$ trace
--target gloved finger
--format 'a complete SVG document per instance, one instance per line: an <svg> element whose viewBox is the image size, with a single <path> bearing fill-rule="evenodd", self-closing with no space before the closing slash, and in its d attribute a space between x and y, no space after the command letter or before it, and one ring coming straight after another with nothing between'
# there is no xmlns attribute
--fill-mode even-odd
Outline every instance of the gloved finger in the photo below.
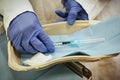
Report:
<svg viewBox="0 0 120 80"><path fill-rule="evenodd" d="M62 19L57 20L54 22L63 22L68 20L66 18L62 18Z"/></svg>
<svg viewBox="0 0 120 80"><path fill-rule="evenodd" d="M47 48L45 46L40 40L35 37L33 38L32 38L30 42L33 47L40 52L47 52Z"/></svg>
<svg viewBox="0 0 120 80"><path fill-rule="evenodd" d="M22 40L23 39L21 33L19 33L16 35L16 37L13 37L11 35L9 35L10 36L10 39L11 40L16 50L22 53L30 52L30 53L36 53L38 51L35 50L31 47L28 44L27 42L23 43L23 45L22 45ZM27 50L28 48L27 47L29 46L30 48L29 50ZM13 34L13 33L12 33ZM24 41L23 42L24 42ZM26 48L27 48L27 49Z"/></svg>
<svg viewBox="0 0 120 80"><path fill-rule="evenodd" d="M73 25L77 18L78 14L77 12L74 12L71 10L68 16L67 20L68 24Z"/></svg>
<svg viewBox="0 0 120 80"><path fill-rule="evenodd" d="M75 7L71 8L71 9L69 13L67 18L68 24L73 25L76 20L78 16L78 12L82 11L81 10L81 8L79 7Z"/></svg>
<svg viewBox="0 0 120 80"><path fill-rule="evenodd" d="M24 40L26 39L22 40L21 46L22 46L25 52L28 52L33 54L38 52L40 52L31 45L29 40Z"/></svg>
<svg viewBox="0 0 120 80"><path fill-rule="evenodd" d="M55 47L54 47L53 43L44 31L41 31L38 35L37 37L42 41L50 53L53 53L55 51Z"/></svg>
<svg viewBox="0 0 120 80"><path fill-rule="evenodd" d="M21 45L21 39L22 35L18 34L20 36L15 36L17 37L12 40L10 41L12 41L13 45L17 51L24 52L26 51L24 49ZM9 38L11 39L11 37Z"/></svg>
<svg viewBox="0 0 120 80"><path fill-rule="evenodd" d="M68 14L63 12L59 10L56 10L55 13L59 16L63 18L67 17Z"/></svg>

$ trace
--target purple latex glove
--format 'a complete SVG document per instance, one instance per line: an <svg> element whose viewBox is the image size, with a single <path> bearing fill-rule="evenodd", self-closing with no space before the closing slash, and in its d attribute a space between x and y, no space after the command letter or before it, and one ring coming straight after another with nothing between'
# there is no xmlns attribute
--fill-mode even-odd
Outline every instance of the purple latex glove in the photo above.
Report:
<svg viewBox="0 0 120 80"><path fill-rule="evenodd" d="M54 47L53 43L47 35L43 30L43 29L36 15L34 14L36 13L30 12L25 12L21 14L14 19L12 21L10 24L10 25L8 29L8 35L13 44L16 49L17 50L24 53L31 53L33 54L39 52L49 52L51 53L55 51L55 47Z"/></svg>
<svg viewBox="0 0 120 80"><path fill-rule="evenodd" d="M69 25L70 23L70 25L75 24L73 23L77 20L88 20L88 15L86 11L85 11L81 5L74 0L62 0L62 2L66 10L66 12L65 13L59 10L56 10L55 13L59 16L63 18L59 20L56 20L56 22L58 22L67 21Z"/></svg>

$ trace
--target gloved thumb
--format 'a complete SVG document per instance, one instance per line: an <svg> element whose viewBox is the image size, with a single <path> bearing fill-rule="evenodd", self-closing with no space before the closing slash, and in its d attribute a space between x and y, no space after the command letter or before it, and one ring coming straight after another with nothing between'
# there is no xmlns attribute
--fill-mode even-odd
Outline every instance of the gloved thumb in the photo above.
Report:
<svg viewBox="0 0 120 80"><path fill-rule="evenodd" d="M65 13L59 10L56 10L55 13L59 16L63 18L67 17L67 13Z"/></svg>
<svg viewBox="0 0 120 80"><path fill-rule="evenodd" d="M53 43L46 33L45 33L41 31L41 34L40 32L38 36L37 36L39 40L43 41L42 42L50 53L53 53L55 51L55 47L54 47Z"/></svg>
<svg viewBox="0 0 120 80"><path fill-rule="evenodd" d="M77 18L78 14L77 12L71 10L68 15L67 20L69 25L73 25Z"/></svg>
<svg viewBox="0 0 120 80"><path fill-rule="evenodd" d="M42 41L35 37L33 38L32 38L30 43L33 48L34 49L39 52L47 52L47 48L46 47L42 42Z"/></svg>

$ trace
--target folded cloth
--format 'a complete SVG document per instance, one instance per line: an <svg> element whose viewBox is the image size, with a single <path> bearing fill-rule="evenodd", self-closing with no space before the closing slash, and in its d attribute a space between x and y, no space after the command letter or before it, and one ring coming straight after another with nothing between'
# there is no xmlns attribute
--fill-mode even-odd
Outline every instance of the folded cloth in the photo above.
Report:
<svg viewBox="0 0 120 80"><path fill-rule="evenodd" d="M91 26L87 28L81 30L77 32L70 34L64 35L50 36L53 41L56 42L68 41L81 40L98 39L104 39L104 41L89 43L82 44L82 43L76 46L56 46L56 52L52 54L53 58L57 58L62 57L66 55L68 55L75 52L83 52L89 54L87 55L96 56L102 56L116 53L120 52L120 41L119 43L120 37L120 18L115 16L116 17L113 17L107 20L103 21L102 22L97 24L98 25Z"/></svg>

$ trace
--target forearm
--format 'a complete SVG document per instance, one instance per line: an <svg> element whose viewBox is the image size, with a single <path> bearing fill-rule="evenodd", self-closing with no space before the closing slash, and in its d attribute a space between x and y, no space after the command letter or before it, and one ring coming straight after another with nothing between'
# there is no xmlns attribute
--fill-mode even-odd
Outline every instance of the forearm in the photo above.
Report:
<svg viewBox="0 0 120 80"><path fill-rule="evenodd" d="M7 27L8 28L11 21L18 15L26 11L33 11L32 7L29 1L30 0L1 0L2 4L1 2L2 6L1 5L2 9L1 7L2 11L1 9L2 13L3 17L4 15L4 26L6 31L7 31Z"/></svg>

